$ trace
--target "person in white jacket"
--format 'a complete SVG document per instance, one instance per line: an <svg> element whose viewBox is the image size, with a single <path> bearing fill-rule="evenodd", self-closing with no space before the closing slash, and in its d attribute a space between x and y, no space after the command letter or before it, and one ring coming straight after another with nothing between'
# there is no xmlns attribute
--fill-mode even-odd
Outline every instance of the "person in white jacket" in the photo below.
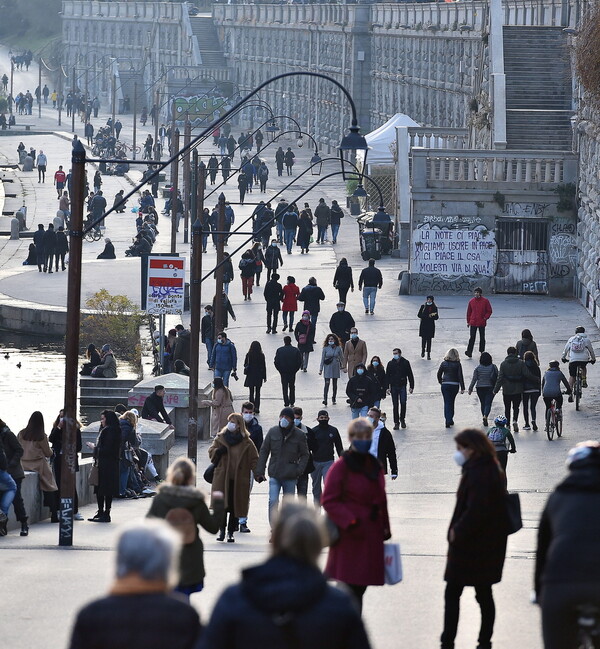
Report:
<svg viewBox="0 0 600 649"><path fill-rule="evenodd" d="M569 384L572 391L578 367L582 366L582 387L587 388L587 377L586 366L588 362L594 364L596 360L595 353L591 341L585 333L585 329L582 325L575 328L575 335L568 340L565 346L562 357L563 362L569 362ZM572 395L569 395L569 402L573 401Z"/></svg>

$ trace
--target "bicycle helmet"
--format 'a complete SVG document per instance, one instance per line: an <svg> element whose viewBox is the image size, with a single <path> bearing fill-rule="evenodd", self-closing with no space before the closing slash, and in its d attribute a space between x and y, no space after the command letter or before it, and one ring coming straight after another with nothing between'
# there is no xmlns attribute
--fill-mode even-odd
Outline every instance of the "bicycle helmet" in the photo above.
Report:
<svg viewBox="0 0 600 649"><path fill-rule="evenodd" d="M566 462L566 466L568 469L572 469L574 464L586 461L590 461L594 463L600 463L600 442L589 440L584 442L579 443L569 451Z"/></svg>
<svg viewBox="0 0 600 649"><path fill-rule="evenodd" d="M499 415L501 416L497 416L494 420L495 425L500 427L504 427L508 425L507 418L503 415Z"/></svg>

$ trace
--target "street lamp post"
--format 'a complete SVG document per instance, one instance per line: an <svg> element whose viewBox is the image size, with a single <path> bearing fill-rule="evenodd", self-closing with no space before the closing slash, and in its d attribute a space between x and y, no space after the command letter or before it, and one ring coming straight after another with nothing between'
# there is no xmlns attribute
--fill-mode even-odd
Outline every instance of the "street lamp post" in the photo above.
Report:
<svg viewBox="0 0 600 649"><path fill-rule="evenodd" d="M38 103L38 119L41 119L42 114L41 113L42 109L41 105L42 97L42 88L41 84L42 80L42 58L40 53L39 59L38 74L38 88L39 92Z"/></svg>
<svg viewBox="0 0 600 649"><path fill-rule="evenodd" d="M71 92L72 96L71 109L71 118L72 124L71 123L72 133L75 133L75 96L76 74L76 69L73 65L72 73L72 77Z"/></svg>
<svg viewBox="0 0 600 649"><path fill-rule="evenodd" d="M215 336L223 330L224 302L222 298L223 292L223 282L224 268L223 264L224 258L224 248L226 235L222 234L225 230L225 196L222 192L218 198L218 223L217 228L220 234L217 235L217 269L215 273L215 303L214 310Z"/></svg>
<svg viewBox="0 0 600 649"><path fill-rule="evenodd" d="M190 185L190 153L191 131L191 124L186 112L186 119L184 129L184 147L186 151L183 160L183 172L184 194L183 202L184 206L184 243L188 244L188 233L190 217L189 218L190 204L190 194L191 190ZM194 152L198 151L194 148ZM193 219L193 223L195 223L195 219Z"/></svg>
<svg viewBox="0 0 600 649"><path fill-rule="evenodd" d="M179 130L176 128L172 134L172 147L173 157L171 171L171 248L170 253L175 254L176 252L177 215L178 203L178 185L179 163Z"/></svg>
<svg viewBox="0 0 600 649"><path fill-rule="evenodd" d="M134 82L133 112L133 158L135 161L136 157L137 132L137 82Z"/></svg>

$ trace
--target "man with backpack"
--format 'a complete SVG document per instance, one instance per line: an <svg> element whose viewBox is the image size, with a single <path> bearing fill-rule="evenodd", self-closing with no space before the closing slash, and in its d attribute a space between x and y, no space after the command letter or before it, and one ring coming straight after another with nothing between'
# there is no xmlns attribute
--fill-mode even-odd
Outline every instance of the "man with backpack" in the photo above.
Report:
<svg viewBox="0 0 600 649"><path fill-rule="evenodd" d="M575 335L568 340L565 346L562 357L562 362L569 362L569 384L572 392L578 367L582 367L582 387L587 389L587 373L586 366L589 361L593 365L596 361L595 353L591 342L585 333L585 328L582 326L578 326L575 331ZM569 402L573 402L572 393L569 396Z"/></svg>

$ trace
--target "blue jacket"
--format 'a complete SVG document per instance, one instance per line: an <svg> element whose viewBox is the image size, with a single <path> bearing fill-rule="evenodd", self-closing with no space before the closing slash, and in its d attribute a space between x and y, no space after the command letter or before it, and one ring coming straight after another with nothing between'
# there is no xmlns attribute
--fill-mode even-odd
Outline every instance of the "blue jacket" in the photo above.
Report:
<svg viewBox="0 0 600 649"><path fill-rule="evenodd" d="M250 423L246 423L246 428L250 434L250 438L255 445L257 450L259 452L263 442L263 430L255 416Z"/></svg>
<svg viewBox="0 0 600 649"><path fill-rule="evenodd" d="M226 343L216 343L213 348L210 361L210 368L222 371L229 371L237 369L237 354L235 346L229 339Z"/></svg>

